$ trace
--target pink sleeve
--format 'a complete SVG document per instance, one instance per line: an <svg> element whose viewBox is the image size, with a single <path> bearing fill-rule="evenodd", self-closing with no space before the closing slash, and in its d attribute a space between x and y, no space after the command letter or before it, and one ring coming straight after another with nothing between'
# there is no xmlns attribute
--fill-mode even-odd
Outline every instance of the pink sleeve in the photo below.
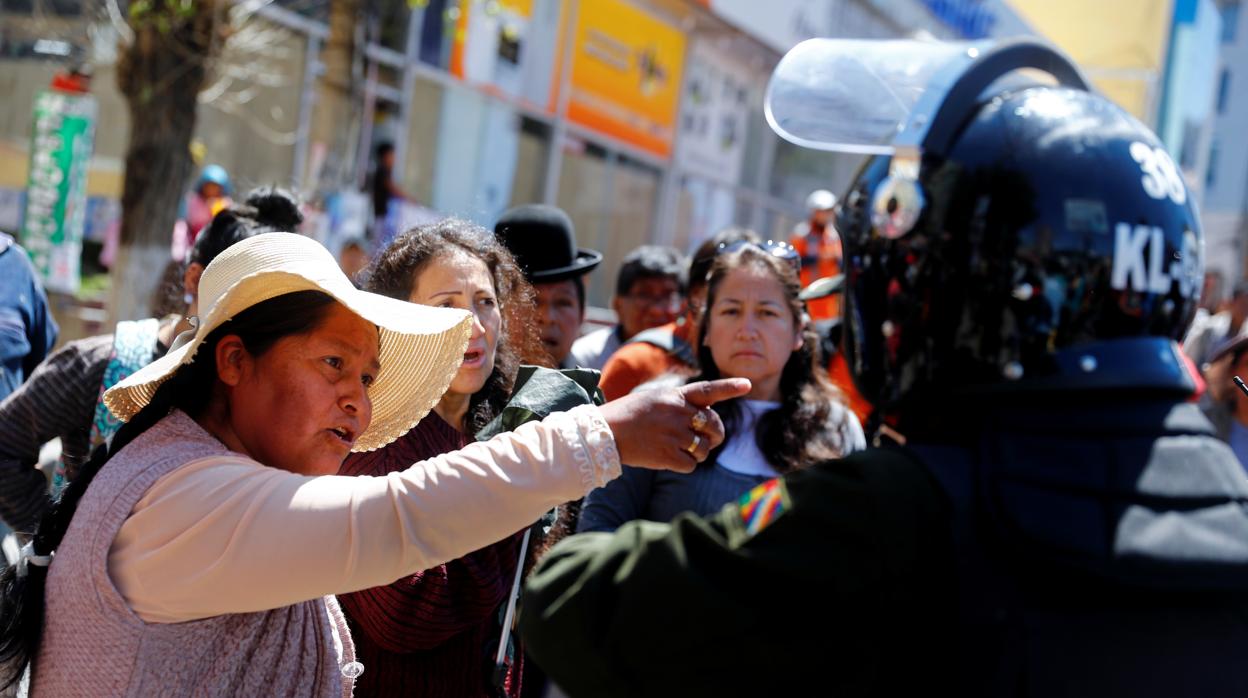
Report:
<svg viewBox="0 0 1248 698"><path fill-rule="evenodd" d="M487 546L527 526L554 505L577 498L620 474L619 456L611 432L595 406L584 406L417 464L384 477L300 476L239 458L217 457L192 462L161 478L140 501L115 538L109 556L109 572L120 593L139 617L149 622L178 622L224 614L267 610L322 596L384 585Z"/></svg>

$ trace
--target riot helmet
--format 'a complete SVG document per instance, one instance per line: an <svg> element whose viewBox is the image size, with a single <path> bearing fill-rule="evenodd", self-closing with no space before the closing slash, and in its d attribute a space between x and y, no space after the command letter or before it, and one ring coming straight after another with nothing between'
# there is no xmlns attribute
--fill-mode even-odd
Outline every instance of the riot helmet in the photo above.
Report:
<svg viewBox="0 0 1248 698"><path fill-rule="evenodd" d="M870 155L843 199L839 229L844 243L844 349L859 389L885 418L904 429L955 397L1038 391L1109 389L1193 391L1195 385L1176 347L1196 309L1202 281L1202 234L1193 203L1176 166L1153 133L1131 115L1091 90L1075 66L1054 49L1030 40L953 44L816 40L796 46L777 66L768 90L767 119L780 136L805 147Z"/></svg>

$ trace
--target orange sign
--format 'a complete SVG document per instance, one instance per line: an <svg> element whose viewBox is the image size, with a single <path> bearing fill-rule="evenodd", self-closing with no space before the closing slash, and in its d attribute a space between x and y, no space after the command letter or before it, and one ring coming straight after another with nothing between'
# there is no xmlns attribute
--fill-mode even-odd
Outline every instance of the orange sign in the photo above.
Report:
<svg viewBox="0 0 1248 698"><path fill-rule="evenodd" d="M685 49L685 38L680 30L623 0L595 0L578 4L567 116L572 121L632 144L663 157L669 157L673 140Z"/></svg>
<svg viewBox="0 0 1248 698"><path fill-rule="evenodd" d="M496 59L501 48L505 54L506 49L500 45L504 40L516 41L532 17L533 0L474 0L462 3L458 10L448 71L454 76L474 82L489 82L489 80L470 74L466 62L475 63L477 70L472 72L482 72L482 61ZM469 52L477 54L474 61Z"/></svg>

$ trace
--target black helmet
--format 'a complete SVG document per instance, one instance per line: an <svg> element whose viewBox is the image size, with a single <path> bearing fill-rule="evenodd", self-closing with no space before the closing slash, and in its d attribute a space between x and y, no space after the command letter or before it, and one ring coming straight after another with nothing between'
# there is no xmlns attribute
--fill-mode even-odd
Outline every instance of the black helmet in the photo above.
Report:
<svg viewBox="0 0 1248 698"><path fill-rule="evenodd" d="M889 151L870 158L844 198L839 228L845 247L845 352L859 389L885 415L901 424L957 394L1028 390L1147 388L1191 392L1194 386L1174 341L1181 338L1195 311L1202 280L1200 225L1185 185L1169 155L1148 128L1108 100L1089 91L1076 69L1052 49L1022 40L1001 46L973 48L936 78L938 94L921 94ZM1040 68L1059 84L1019 83L1017 69ZM772 125L787 138L785 118L769 103Z"/></svg>

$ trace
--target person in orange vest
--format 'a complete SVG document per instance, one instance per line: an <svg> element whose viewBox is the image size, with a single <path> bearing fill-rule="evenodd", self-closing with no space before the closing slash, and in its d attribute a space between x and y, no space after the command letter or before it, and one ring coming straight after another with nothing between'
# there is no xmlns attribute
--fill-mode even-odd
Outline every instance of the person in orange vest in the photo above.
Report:
<svg viewBox="0 0 1248 698"><path fill-rule="evenodd" d="M841 392L847 404L862 424L867 424L872 411L871 403L858 391L853 381L841 344L843 326L841 319L838 315L831 318L813 321L815 330L820 339L821 352L825 361L829 377ZM844 275L838 274L832 277L821 277L805 287L799 295L808 308L829 298L839 299L844 285Z"/></svg>
<svg viewBox="0 0 1248 698"><path fill-rule="evenodd" d="M837 198L831 191L817 189L808 196L806 202L809 218L795 227L791 242L801 257L801 282L804 287L821 278L832 277L840 273L842 253L841 240L835 226ZM839 296L831 295L808 303L808 310L813 320L824 320L839 317Z"/></svg>

